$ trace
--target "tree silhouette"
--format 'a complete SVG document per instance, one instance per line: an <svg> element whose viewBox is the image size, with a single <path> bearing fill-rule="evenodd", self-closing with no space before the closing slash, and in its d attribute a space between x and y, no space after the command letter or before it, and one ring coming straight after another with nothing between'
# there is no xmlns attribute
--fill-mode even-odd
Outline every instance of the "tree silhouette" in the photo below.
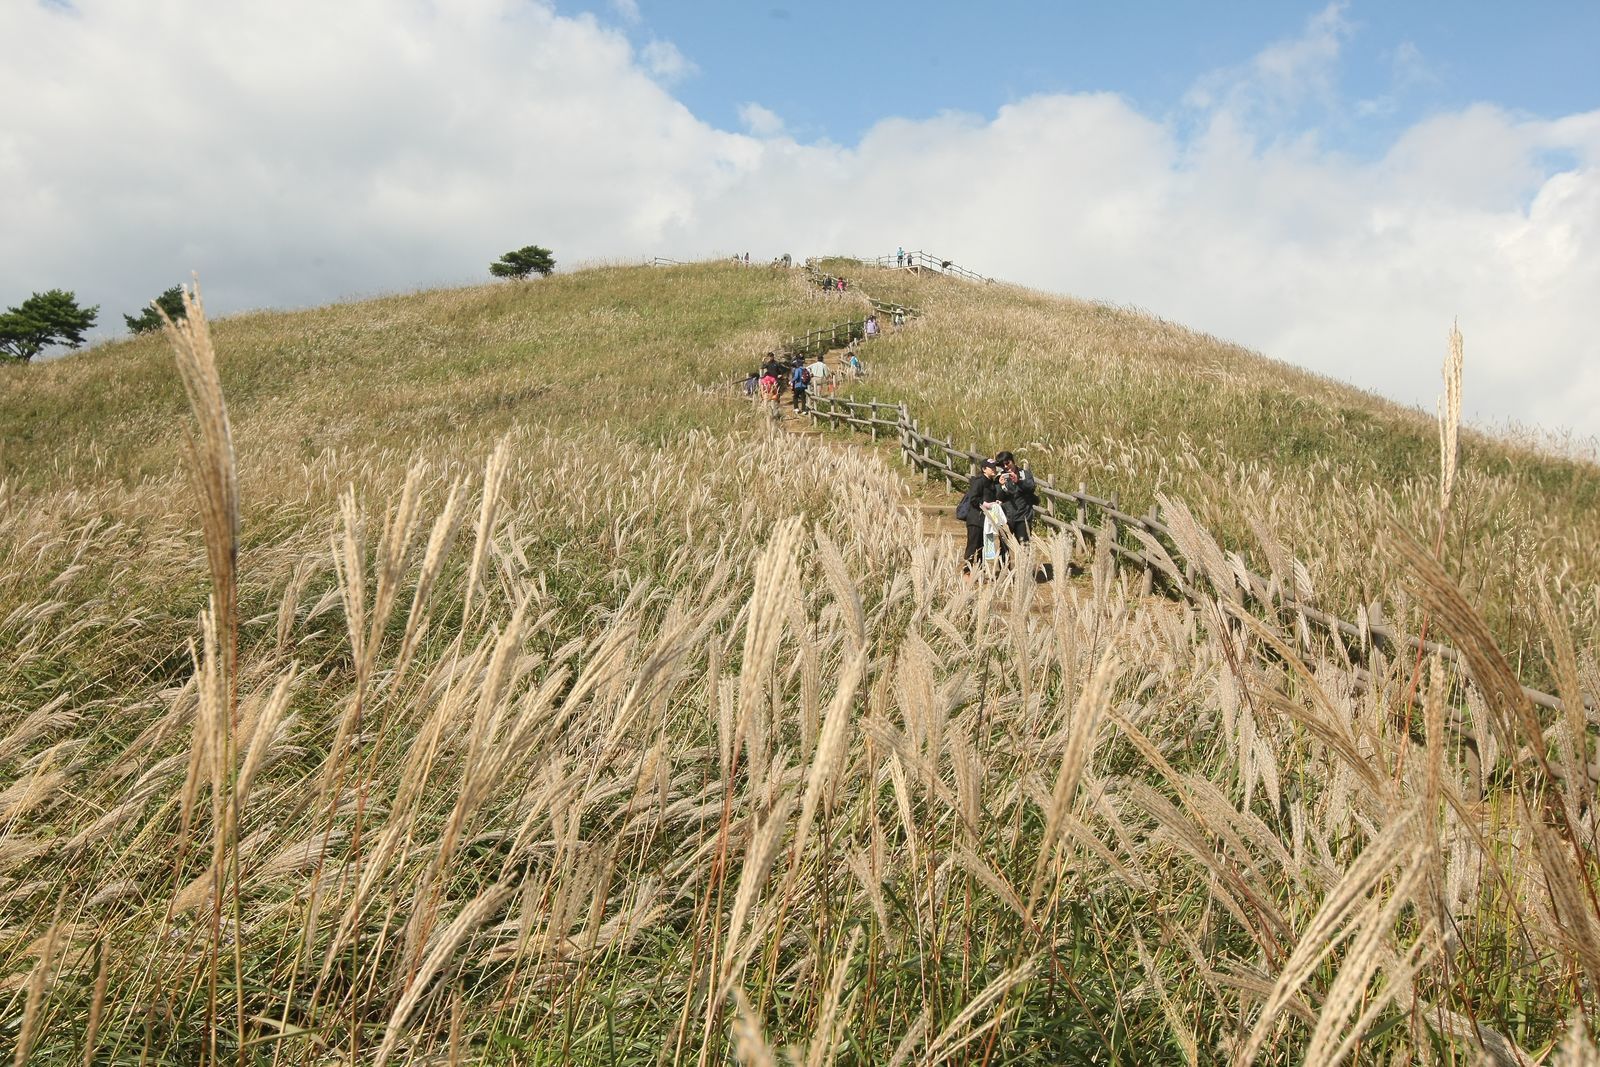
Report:
<svg viewBox="0 0 1600 1067"><path fill-rule="evenodd" d="M49 345L64 344L75 349L84 343L83 333L94 325L99 307L79 308L74 293L54 288L45 293L34 293L28 299L0 314L0 358L27 362Z"/></svg>
<svg viewBox="0 0 1600 1067"><path fill-rule="evenodd" d="M163 292L142 310L141 314L137 317L124 314L124 319L130 331L137 335L158 329L161 325L161 318L157 308L166 314L167 318L175 322L185 318L182 286L173 286Z"/></svg>
<svg viewBox="0 0 1600 1067"><path fill-rule="evenodd" d="M551 250L535 245L529 245L517 250L506 253L489 267L490 273L496 277L504 277L524 279L534 272L546 277L554 270L555 262Z"/></svg>

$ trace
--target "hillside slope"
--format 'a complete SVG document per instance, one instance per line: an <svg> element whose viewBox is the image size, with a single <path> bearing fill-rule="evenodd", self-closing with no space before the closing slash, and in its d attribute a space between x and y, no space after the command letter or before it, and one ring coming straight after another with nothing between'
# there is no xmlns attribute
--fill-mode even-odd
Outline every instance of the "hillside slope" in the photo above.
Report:
<svg viewBox="0 0 1600 1067"><path fill-rule="evenodd" d="M1376 549L1377 533L1391 516L1432 539L1439 494L1439 433L1432 417L1145 314L998 285L983 287L938 276L838 265L865 291L928 309L928 315L874 349L871 394L907 403L932 432L989 451L1011 446L1060 485L1119 497L1137 511L1154 503L1157 491L1183 499L1225 545L1282 570L1285 559L1300 559L1326 606L1349 618L1372 599L1395 611L1401 575ZM1471 431L1462 434L1458 488L1444 543L1444 562L1527 675L1542 677L1548 646L1542 639L1541 590L1548 591L1589 648L1600 642L1600 468ZM1473 389L1470 337L1465 389ZM1418 358L1444 359L1443 323L1439 351Z"/></svg>
<svg viewBox="0 0 1600 1067"><path fill-rule="evenodd" d="M640 1064L772 1061L784 1045L810 1063L1267 1061L1435 1061L1483 1052L1531 1061L1600 1003L1589 724L1573 715L1535 738L1514 710L1444 664L1376 663L1365 687L1341 661L1302 665L1268 655L1274 626L1143 597L1100 556L1049 543L1057 573L1086 572L1041 598L1029 567L975 583L900 505L909 487L887 450L786 433L709 383L728 380L789 333L861 313L862 297L813 292L801 275L715 264L668 269L604 268L550 279L223 320L214 329L241 501L202 520L195 490L216 484L228 456L203 450L198 485L183 460L193 418L162 342L143 339L0 374L0 1041L24 1062ZM1390 505L1364 486L1373 512L1341 511L1323 480L1365 477L1343 444L1309 460L1273 444L1274 401L1225 420L1265 374L1289 389L1294 372L1143 317L1006 289L870 275L867 290L913 298L928 314L868 349L870 391L903 396L933 425L990 445L1019 443L1057 477L1132 496L1161 485L1227 525L1263 509L1276 530L1332 529ZM1420 446L1397 499L1426 519L1427 458ZM1373 404L1309 378L1295 410ZM1583 632L1558 672L1594 690L1593 641ZM1355 562L1296 544L1333 585ZM1472 476L1526 501L1528 474Z"/></svg>

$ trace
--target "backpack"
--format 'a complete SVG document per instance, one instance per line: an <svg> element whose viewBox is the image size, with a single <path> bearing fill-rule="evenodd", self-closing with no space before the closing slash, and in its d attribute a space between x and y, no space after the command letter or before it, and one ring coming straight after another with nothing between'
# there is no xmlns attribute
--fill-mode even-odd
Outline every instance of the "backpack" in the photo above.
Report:
<svg viewBox="0 0 1600 1067"><path fill-rule="evenodd" d="M791 380L791 384L793 388L798 389L806 388L810 383L811 379L811 374L804 366L794 368Z"/></svg>
<svg viewBox="0 0 1600 1067"><path fill-rule="evenodd" d="M974 480L962 497L955 510L955 519L965 521L974 514L974 508L982 505L974 500L976 484Z"/></svg>

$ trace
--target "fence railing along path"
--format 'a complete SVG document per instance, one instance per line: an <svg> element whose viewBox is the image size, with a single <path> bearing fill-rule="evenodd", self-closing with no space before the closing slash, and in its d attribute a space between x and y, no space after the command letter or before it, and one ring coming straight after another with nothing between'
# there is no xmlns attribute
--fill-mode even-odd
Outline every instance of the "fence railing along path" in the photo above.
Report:
<svg viewBox="0 0 1600 1067"><path fill-rule="evenodd" d="M788 339L781 343L780 352L790 356L820 356L865 338L866 321L865 317L832 324ZM872 305L876 313L893 321L898 317L899 321L921 314L919 309L873 300ZM880 318L880 327L885 321Z"/></svg>
<svg viewBox="0 0 1600 1067"><path fill-rule="evenodd" d="M872 261L874 265L894 269L929 270L950 276L983 283L992 283L994 279L957 265L949 259L935 256L924 251L918 250L901 256L893 255L880 256Z"/></svg>
<svg viewBox="0 0 1600 1067"><path fill-rule="evenodd" d="M1116 492L1105 498L1090 495L1084 482L1072 493L1035 477L1040 504L1035 521L1055 531L1076 534L1089 543L1108 536L1108 549L1118 565L1141 571L1141 592L1148 596L1159 584L1164 592L1202 607L1206 598L1199 587L1200 569L1183 555L1155 506L1141 516L1125 511ZM1293 629L1295 645L1305 649L1313 625L1338 644L1356 677L1365 682L1371 674L1357 663L1365 644L1393 653L1400 651L1436 654L1449 663L1460 664L1464 656L1454 647L1399 632L1385 623L1375 602L1362 623L1348 621L1305 602L1276 582L1236 564L1231 573L1231 590L1266 611L1290 614L1298 624ZM951 490L964 489L985 456L980 452L958 448L953 441L926 433L904 404L821 395L810 398L810 418L870 434L875 439L892 433L903 456L926 475L943 479ZM822 355L863 336L864 319L833 324L790 339L784 349L795 354ZM1527 686L1519 687L1530 702L1545 709L1562 710L1560 698ZM874 308L921 314L917 310L872 299ZM1595 700L1584 697L1584 708L1595 711ZM814 266L806 264L808 275L824 277ZM961 275L990 282L965 270ZM1358 642L1354 650L1345 643L1348 638Z"/></svg>
<svg viewBox="0 0 1600 1067"><path fill-rule="evenodd" d="M1108 537L1110 552L1120 566L1141 572L1141 594L1149 595L1157 589L1201 607L1206 603L1200 569L1183 554L1154 506L1141 516L1125 508L1115 492L1108 497L1092 496L1083 482L1072 492L1035 477L1040 504L1034 521L1054 531L1077 535L1090 545ZM820 396L809 400L812 420L870 434L874 440L892 437L908 462L926 476L943 480L951 491L964 490L986 455L927 432L903 403ZM1293 627L1295 644L1305 647L1310 628L1318 628L1340 645L1357 676L1365 680L1369 673L1354 662L1366 641L1386 650L1436 654L1449 663L1460 663L1462 654L1450 646L1399 633L1379 618L1370 617L1364 626L1340 618L1281 590L1283 584L1235 566L1232 590L1264 611L1284 614L1301 624ZM1536 706L1557 710L1563 708L1559 698L1524 685L1521 692ZM1355 640L1355 650L1345 642Z"/></svg>

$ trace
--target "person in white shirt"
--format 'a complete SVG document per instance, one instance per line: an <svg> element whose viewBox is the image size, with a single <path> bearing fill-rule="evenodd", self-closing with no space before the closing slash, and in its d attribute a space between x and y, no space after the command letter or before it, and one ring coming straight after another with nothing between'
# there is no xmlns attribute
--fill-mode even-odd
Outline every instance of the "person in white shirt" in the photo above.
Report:
<svg viewBox="0 0 1600 1067"><path fill-rule="evenodd" d="M811 388L815 395L821 395L825 388L828 396L833 396L835 384L833 376L823 357L819 356L817 360L807 367L812 377Z"/></svg>

